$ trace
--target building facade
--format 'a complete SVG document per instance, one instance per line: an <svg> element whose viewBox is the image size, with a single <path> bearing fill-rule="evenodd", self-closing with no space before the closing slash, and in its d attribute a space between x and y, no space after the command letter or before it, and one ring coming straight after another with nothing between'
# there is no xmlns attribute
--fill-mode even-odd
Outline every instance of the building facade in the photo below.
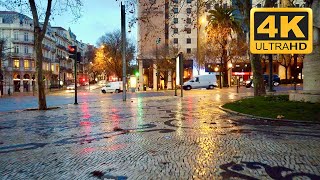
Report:
<svg viewBox="0 0 320 180"><path fill-rule="evenodd" d="M36 65L34 46L33 20L27 16L13 11L0 11L0 39L2 43L1 60L1 68L0 78L1 82L0 87L1 94L10 94L18 92L28 92L37 90L36 75ZM43 71L45 84L46 88L51 88L58 87L59 85L67 85L74 81L73 77L74 60L68 58L68 53L67 49L68 45L76 45L81 47L80 50L83 55L86 50L86 46L84 43L76 41L76 36L70 36L71 30L68 31L61 27L51 27L49 24L47 30L43 43Z"/></svg>
<svg viewBox="0 0 320 180"><path fill-rule="evenodd" d="M180 52L184 54L185 59L184 72L184 81L190 78L196 73L201 72L196 63L198 58L201 59L201 44L206 43L206 37L205 28L208 23L207 17L209 10L214 9L217 4L224 7L235 6L235 0L224 0L215 2L202 0L140 0L138 6L138 53L137 58L139 66L139 87L143 86L155 89L160 86L172 88L175 80L175 72L171 70L164 74L161 70L161 64L157 63L161 57L161 49L166 48L166 51L172 58ZM243 57L241 62L231 65L234 69L234 74L246 74L240 76L244 80L251 77L251 72L249 56ZM281 78L285 78L282 66L278 62L274 62L274 67L275 73L279 74ZM251 3L253 8L264 7L264 1L253 0ZM304 7L304 2L300 0L293 1L294 7ZM163 77L168 80L163 83L162 78ZM280 0L275 6L280 7ZM264 67L265 73L269 71ZM160 78L156 77L160 74Z"/></svg>

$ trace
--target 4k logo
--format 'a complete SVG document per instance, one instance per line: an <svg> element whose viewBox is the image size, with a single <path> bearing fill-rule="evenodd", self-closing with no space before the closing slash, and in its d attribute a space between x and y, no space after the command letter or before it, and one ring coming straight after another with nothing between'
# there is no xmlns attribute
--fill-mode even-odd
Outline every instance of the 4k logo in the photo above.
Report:
<svg viewBox="0 0 320 180"><path fill-rule="evenodd" d="M308 54L312 52L312 10L309 8L252 8L250 14L250 49L251 53L258 54Z"/></svg>

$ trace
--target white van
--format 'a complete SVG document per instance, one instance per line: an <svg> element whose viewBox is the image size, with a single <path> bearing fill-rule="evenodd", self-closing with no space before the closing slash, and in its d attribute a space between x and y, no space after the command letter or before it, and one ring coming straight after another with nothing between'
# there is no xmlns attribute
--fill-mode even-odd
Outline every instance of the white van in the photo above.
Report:
<svg viewBox="0 0 320 180"><path fill-rule="evenodd" d="M191 79L183 84L183 89L188 90L200 88L214 89L212 88L217 87L217 82L216 75L214 74L209 74L207 75L199 75L195 76Z"/></svg>
<svg viewBox="0 0 320 180"><path fill-rule="evenodd" d="M121 81L117 81L115 82L110 82L105 85L101 88L101 92L103 93L107 93L107 92L111 93L116 92L114 93L119 93L123 91L123 82Z"/></svg>

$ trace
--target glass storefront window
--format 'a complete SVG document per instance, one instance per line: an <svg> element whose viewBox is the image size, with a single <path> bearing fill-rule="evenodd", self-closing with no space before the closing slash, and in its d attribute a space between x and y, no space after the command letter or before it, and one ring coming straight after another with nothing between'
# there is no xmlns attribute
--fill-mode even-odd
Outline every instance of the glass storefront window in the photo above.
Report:
<svg viewBox="0 0 320 180"><path fill-rule="evenodd" d="M20 66L20 61L18 60L14 60L14 68L19 68Z"/></svg>
<svg viewBox="0 0 320 180"><path fill-rule="evenodd" d="M30 67L29 60L24 60L24 67L25 69L29 69Z"/></svg>

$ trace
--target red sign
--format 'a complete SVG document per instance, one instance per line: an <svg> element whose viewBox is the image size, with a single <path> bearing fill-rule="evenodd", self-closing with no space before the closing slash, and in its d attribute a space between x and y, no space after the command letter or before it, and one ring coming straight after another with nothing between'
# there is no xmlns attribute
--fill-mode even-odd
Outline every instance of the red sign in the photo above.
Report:
<svg viewBox="0 0 320 180"><path fill-rule="evenodd" d="M238 76L247 75L247 76L252 75L252 72L232 72L233 77L234 76Z"/></svg>

